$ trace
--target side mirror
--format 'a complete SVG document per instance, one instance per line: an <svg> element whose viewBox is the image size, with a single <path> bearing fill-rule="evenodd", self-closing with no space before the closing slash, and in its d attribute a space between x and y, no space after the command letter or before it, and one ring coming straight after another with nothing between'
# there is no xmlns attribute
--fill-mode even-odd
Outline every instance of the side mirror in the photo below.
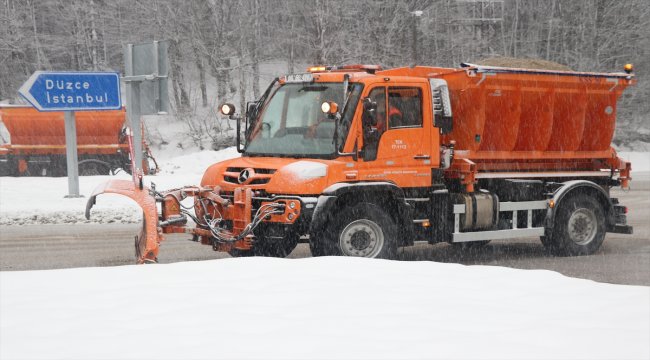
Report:
<svg viewBox="0 0 650 360"><path fill-rule="evenodd" d="M223 115L230 116L234 115L236 108L235 110L235 106L229 103L224 103L219 107L220 111Z"/></svg>
<svg viewBox="0 0 650 360"><path fill-rule="evenodd" d="M257 108L257 102L249 102L247 105L247 116L254 113L256 108Z"/></svg>
<svg viewBox="0 0 650 360"><path fill-rule="evenodd" d="M373 99L368 98L364 98L363 103L363 107L362 122L364 127L372 126L376 126L377 122L376 115L377 103L372 100Z"/></svg>
<svg viewBox="0 0 650 360"><path fill-rule="evenodd" d="M371 99L367 97L363 99L363 105L364 111L371 110L376 110L377 108L377 103L375 102Z"/></svg>
<svg viewBox="0 0 650 360"><path fill-rule="evenodd" d="M229 118L237 121L236 126L236 147L238 152L242 154L243 150L241 147L241 118L234 118L235 110L235 106L229 103L223 103L219 108L220 112L224 115L229 116Z"/></svg>
<svg viewBox="0 0 650 360"><path fill-rule="evenodd" d="M432 95L432 100L434 120L434 127L438 128L441 135L449 134L453 129L452 109L448 85L446 81L442 79L429 79Z"/></svg>

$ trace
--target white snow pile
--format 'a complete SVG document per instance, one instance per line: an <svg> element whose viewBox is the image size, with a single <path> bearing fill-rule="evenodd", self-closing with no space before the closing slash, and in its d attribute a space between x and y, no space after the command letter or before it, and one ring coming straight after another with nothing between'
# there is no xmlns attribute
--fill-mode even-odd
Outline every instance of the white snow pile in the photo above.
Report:
<svg viewBox="0 0 650 360"><path fill-rule="evenodd" d="M294 260L267 258L243 258L161 265L13 272L1 272L0 358L5 359L154 359L413 359L647 359L650 355L650 287L605 284L567 277L551 271L510 269L501 267L329 257Z"/></svg>
<svg viewBox="0 0 650 360"><path fill-rule="evenodd" d="M86 220L84 216L86 201L96 186L110 179L130 179L130 175L122 172L115 176L80 176L80 192L85 198L67 199L63 197L68 194L67 178L35 177L0 177L0 225L48 224L53 223L85 223L89 222L100 223L132 223L141 221L141 211L136 204L129 199L118 195L106 194L98 197L96 206L93 208L91 220ZM145 176L145 183L155 182L158 191L188 185L198 185L206 168L214 163L239 156L235 148L231 147L220 151L205 151L190 153L179 150L182 154L160 161L161 173L154 176ZM633 178L639 179L638 174L650 172L650 153L620 152L619 156L633 163ZM321 175L322 169L309 168L301 169L309 176L313 174Z"/></svg>
<svg viewBox="0 0 650 360"><path fill-rule="evenodd" d="M91 220L86 220L84 215L86 203L93 191L99 184L112 179L132 179L129 174L121 172L114 176L80 176L80 193L84 198L64 198L68 193L68 177L0 177L0 225L50 224L55 223L127 223L140 222L142 211L135 202L123 196L112 194L100 195L91 214ZM198 185L207 167L217 162L239 156L234 147L218 151L206 151L181 155L160 163L162 172L154 176L145 176L145 184L155 183L158 190L176 188L186 185Z"/></svg>

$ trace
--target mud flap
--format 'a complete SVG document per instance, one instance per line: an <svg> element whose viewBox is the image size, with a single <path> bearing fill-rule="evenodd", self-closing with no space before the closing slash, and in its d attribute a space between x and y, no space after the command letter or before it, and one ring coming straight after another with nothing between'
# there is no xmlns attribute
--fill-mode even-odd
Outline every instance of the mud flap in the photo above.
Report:
<svg viewBox="0 0 650 360"><path fill-rule="evenodd" d="M104 193L110 193L119 194L130 198L136 202L143 210L143 226L138 236L136 236L136 260L138 264L156 262L159 249L159 245L162 240L162 231L159 226L158 215L155 198L150 193L149 188L145 187L141 190L131 180L110 180L98 186L92 193L87 202L85 215L87 219L90 219L90 211L95 204L97 196Z"/></svg>

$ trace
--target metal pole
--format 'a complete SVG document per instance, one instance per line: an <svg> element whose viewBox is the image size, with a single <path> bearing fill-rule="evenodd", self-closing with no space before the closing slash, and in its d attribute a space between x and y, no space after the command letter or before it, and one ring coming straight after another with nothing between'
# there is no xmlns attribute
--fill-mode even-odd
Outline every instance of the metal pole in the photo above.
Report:
<svg viewBox="0 0 650 360"><path fill-rule="evenodd" d="M410 13L413 15L412 26L412 66L415 67L418 62L418 23L421 16L423 12L419 10L417 10Z"/></svg>
<svg viewBox="0 0 650 360"><path fill-rule="evenodd" d="M415 67L417 64L417 56L418 58L417 51L417 17L413 15L412 18L412 67Z"/></svg>
<svg viewBox="0 0 650 360"><path fill-rule="evenodd" d="M77 147L77 137L75 115L74 111L64 111L66 147L66 157L68 180L68 189L69 194L64 197L66 198L73 198L84 197L79 194L78 160Z"/></svg>
<svg viewBox="0 0 650 360"><path fill-rule="evenodd" d="M130 82L131 94L130 103L126 109L130 109L130 113L129 118L133 135L133 144L135 165L136 169L143 169L143 160L142 137L141 112L140 107L140 82Z"/></svg>
<svg viewBox="0 0 650 360"><path fill-rule="evenodd" d="M133 81L126 81L126 88L127 92L126 103L127 116L132 134L134 155L133 161L136 169L142 169L142 128L141 124L140 93L140 83ZM125 75L128 77L134 75L133 62L133 44L127 44L126 48L125 71Z"/></svg>

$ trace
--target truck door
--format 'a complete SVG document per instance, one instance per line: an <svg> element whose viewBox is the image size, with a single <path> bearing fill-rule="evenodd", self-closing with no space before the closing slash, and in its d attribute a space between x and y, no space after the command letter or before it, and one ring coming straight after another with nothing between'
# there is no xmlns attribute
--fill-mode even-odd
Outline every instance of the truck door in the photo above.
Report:
<svg viewBox="0 0 650 360"><path fill-rule="evenodd" d="M366 168L365 180L388 180L394 182L401 187L418 187L431 186L431 160L434 154L431 153L431 124L425 125L425 119L430 122L430 117L424 117L425 111L429 111L429 104L424 101L428 88L419 84L411 85L387 86L378 86L370 89L368 96L377 104L376 115L377 122L371 131L364 131L364 147L363 158Z"/></svg>

